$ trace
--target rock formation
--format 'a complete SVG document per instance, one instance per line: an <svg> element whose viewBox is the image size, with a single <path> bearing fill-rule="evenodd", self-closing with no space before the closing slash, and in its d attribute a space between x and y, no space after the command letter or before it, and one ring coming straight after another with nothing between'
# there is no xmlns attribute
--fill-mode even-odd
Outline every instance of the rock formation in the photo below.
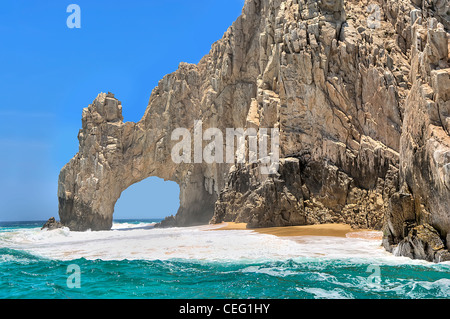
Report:
<svg viewBox="0 0 450 319"><path fill-rule="evenodd" d="M176 215L167 219L161 226L182 226L225 221L247 222L250 227L280 226L344 222L356 228L383 229L385 248L401 255L432 260L444 260L450 244L450 98L449 38L450 18L449 0L321 0L247 0L241 15L197 65L181 63L178 70L164 77L153 91L143 118L137 123L124 123L121 112L122 106L112 93L101 94L83 112L79 152L63 169L60 175L58 195L61 222L74 230L99 230L111 228L115 204L121 193L131 185L152 175L180 184L180 208ZM186 128L194 135L196 121L202 121L202 130L217 128L224 132L229 128L278 128L280 133L280 165L276 174L263 175L260 170L261 163L175 163L170 156L174 145L171 134L176 128Z"/></svg>
<svg viewBox="0 0 450 319"><path fill-rule="evenodd" d="M42 226L41 230L53 230L58 229L63 227L63 226L59 221L58 223L54 217L52 217Z"/></svg>

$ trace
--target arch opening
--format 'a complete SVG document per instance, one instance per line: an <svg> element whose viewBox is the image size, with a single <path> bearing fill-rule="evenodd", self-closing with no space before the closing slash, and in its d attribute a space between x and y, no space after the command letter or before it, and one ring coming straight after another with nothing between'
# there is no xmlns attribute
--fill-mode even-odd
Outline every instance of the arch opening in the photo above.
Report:
<svg viewBox="0 0 450 319"><path fill-rule="evenodd" d="M118 221L131 220L135 221L142 220L160 221L168 216L175 215L180 206L180 189L178 184L174 182L166 181L160 178L152 176L147 178L142 181L132 185L122 192L114 207L113 220Z"/></svg>

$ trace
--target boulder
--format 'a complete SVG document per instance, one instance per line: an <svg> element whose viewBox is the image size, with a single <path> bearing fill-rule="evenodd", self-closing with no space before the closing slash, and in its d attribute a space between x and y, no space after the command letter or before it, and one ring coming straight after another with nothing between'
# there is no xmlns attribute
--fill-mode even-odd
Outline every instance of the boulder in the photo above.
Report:
<svg viewBox="0 0 450 319"><path fill-rule="evenodd" d="M396 255L401 256L409 257L413 259L421 259L433 262L438 262L450 260L450 254L439 234L430 224L422 224L411 229L406 237L399 243L397 248L394 250Z"/></svg>
<svg viewBox="0 0 450 319"><path fill-rule="evenodd" d="M53 230L58 229L63 227L63 226L59 221L58 223L54 217L52 217L42 226L41 230Z"/></svg>

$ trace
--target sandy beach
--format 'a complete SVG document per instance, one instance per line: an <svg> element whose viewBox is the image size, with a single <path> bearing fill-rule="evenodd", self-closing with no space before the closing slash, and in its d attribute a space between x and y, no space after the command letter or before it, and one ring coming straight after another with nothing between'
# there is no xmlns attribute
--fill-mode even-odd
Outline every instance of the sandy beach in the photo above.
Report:
<svg viewBox="0 0 450 319"><path fill-rule="evenodd" d="M264 228L248 229L245 223L225 222L214 226L220 226L214 229L218 231L223 230L251 230L260 233L274 235L280 237L289 237L312 236L328 236L346 238L357 238L378 240L382 240L382 232L370 230L354 230L351 226L343 224L323 224L319 225L297 226L278 227Z"/></svg>

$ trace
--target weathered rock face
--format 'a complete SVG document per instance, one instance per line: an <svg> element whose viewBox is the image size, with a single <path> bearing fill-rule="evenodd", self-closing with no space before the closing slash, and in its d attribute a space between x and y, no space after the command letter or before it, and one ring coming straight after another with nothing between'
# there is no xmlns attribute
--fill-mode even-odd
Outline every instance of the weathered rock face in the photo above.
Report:
<svg viewBox="0 0 450 319"><path fill-rule="evenodd" d="M229 176L227 185L220 195L216 204L214 218L210 221L213 223L219 223L225 220L246 223L249 228L266 227L272 227L292 225L304 225L307 223L303 200L302 187L302 182L300 172L300 164L298 159L290 158L281 160L278 172L279 174L268 177L261 174L259 165L247 166L233 169Z"/></svg>
<svg viewBox="0 0 450 319"><path fill-rule="evenodd" d="M153 91L143 119L137 123L123 123L121 104L112 94L101 94L83 113L83 127L79 134L80 151L61 172L59 183L60 217L64 225L76 230L110 228L115 202L127 187L150 176L157 176L180 184L180 210L163 224L180 226L223 221L245 221L252 227L279 226L337 222L343 222L358 228L385 229L385 248L392 251L409 236L411 222L415 227L426 224L435 229L445 244L450 233L450 125L449 6L447 0L379 0L372 3L354 0L247 0L241 15L197 65L182 63L177 71L163 78ZM186 128L194 135L194 122L200 120L204 129L217 128L224 132L229 128L279 128L281 163L277 174L261 175L258 164L190 163L175 164L170 153L177 141L172 141L171 134L177 128Z"/></svg>
<svg viewBox="0 0 450 319"><path fill-rule="evenodd" d="M384 246L390 251L396 251L396 254L433 261L439 261L447 259L448 251L441 249L450 245L447 240L450 230L450 188L449 180L450 148L449 123L450 108L449 30L449 2L445 1L445 8L438 2L434 3L434 10L424 1L414 1L419 7L411 8L407 22L407 28L410 35L406 43L410 65L409 79L411 87L405 100L405 104L400 145L400 183L403 188L390 199L390 207L386 220Z"/></svg>
<svg viewBox="0 0 450 319"><path fill-rule="evenodd" d="M445 245L438 232L433 227L428 224L423 224L409 229L408 235L396 246L393 252L396 255L409 257L415 259L423 259L432 262L450 261L450 252L446 249Z"/></svg>

